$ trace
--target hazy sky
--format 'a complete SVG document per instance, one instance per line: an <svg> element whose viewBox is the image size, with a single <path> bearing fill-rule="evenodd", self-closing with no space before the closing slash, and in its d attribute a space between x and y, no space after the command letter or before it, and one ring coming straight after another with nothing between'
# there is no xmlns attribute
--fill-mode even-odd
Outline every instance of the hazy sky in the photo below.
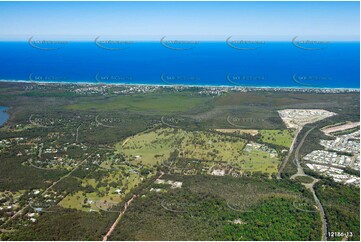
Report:
<svg viewBox="0 0 361 242"><path fill-rule="evenodd" d="M189 36L202 35L212 39L216 36L243 35L255 36L266 36L271 39L300 35L315 35L335 39L351 40L359 39L359 2L354 2L0 2L0 38L15 38L15 36L51 35L82 36L113 35L140 36L146 39L152 36L185 35Z"/></svg>

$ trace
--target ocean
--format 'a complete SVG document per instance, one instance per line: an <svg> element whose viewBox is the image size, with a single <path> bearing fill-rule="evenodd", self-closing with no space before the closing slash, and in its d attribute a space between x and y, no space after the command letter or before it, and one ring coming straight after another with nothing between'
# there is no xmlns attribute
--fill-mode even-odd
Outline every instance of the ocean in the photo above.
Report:
<svg viewBox="0 0 361 242"><path fill-rule="evenodd" d="M255 48L236 48L225 42L202 42L190 44L185 48L176 43L145 42L119 43L117 47L111 46L105 42L101 44L94 42L78 42L58 43L50 48L43 43L17 42L8 42L2 41L0 45L0 80L15 81L46 82L108 83L119 84L192 85L225 86L276 87L333 88L360 88L360 47L359 42L331 42L321 48L310 49L297 47L291 42L268 42L255 44Z"/></svg>

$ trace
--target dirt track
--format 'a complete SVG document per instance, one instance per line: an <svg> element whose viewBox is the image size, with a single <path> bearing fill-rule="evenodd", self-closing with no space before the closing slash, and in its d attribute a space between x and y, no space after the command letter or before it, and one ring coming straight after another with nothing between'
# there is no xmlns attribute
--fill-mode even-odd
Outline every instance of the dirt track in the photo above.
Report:
<svg viewBox="0 0 361 242"><path fill-rule="evenodd" d="M136 195L134 194L130 200L129 200L125 203L123 211L121 211L118 217L114 223L112 225L106 234L103 238L102 241L107 241L109 236L110 236L125 213L130 204L131 204L138 195ZM159 179L165 174L162 171L161 174L156 178Z"/></svg>
<svg viewBox="0 0 361 242"><path fill-rule="evenodd" d="M107 241L108 238L112 233L116 227L119 222L126 211L128 207L137 196L135 195L133 195L131 199L125 203L123 211L121 211L118 217L111 227L110 228L106 235L103 237L102 241Z"/></svg>
<svg viewBox="0 0 361 242"><path fill-rule="evenodd" d="M84 164L91 155L90 155L86 158L80 163L72 170L70 172L63 176L51 185L45 190L44 191L41 195L43 196L44 195L57 184L64 179L69 176L83 164ZM3 227L9 222L18 216L23 213L23 211L30 206L30 202L29 204L25 206L17 212L11 217L3 224L0 226Z"/></svg>

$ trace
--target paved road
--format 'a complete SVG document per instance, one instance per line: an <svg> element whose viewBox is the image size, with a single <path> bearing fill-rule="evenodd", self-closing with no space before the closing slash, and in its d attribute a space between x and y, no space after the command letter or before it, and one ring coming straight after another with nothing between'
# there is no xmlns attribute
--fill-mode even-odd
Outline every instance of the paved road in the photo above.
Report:
<svg viewBox="0 0 361 242"><path fill-rule="evenodd" d="M297 173L290 177L290 179L294 179L299 176L305 176L309 177L313 179L313 183L306 184L302 183L306 188L310 190L313 195L315 202L317 205L320 212L322 224L322 239L323 241L327 241L327 222L323 207L318 198L314 190L314 184L316 184L319 180L311 176L305 174L303 169L301 165L300 166L299 156L299 152L304 142L307 137L316 127L316 126L306 132L304 136L301 141L297 147L295 151L295 159L297 167Z"/></svg>
<svg viewBox="0 0 361 242"><path fill-rule="evenodd" d="M315 127L312 128L306 132L304 136L297 147L295 151L295 158L297 169L297 173L290 177L292 179L296 177L297 176L305 176L305 174L301 165L300 166L299 157L299 152L304 143L305 140L309 134ZM311 178L313 178L312 176Z"/></svg>
<svg viewBox="0 0 361 242"><path fill-rule="evenodd" d="M299 134L302 129L303 128L299 128L296 133L295 138L294 138L288 153L286 157L281 165L277 175L277 179L281 179L281 174L289 159L296 145L296 141Z"/></svg>

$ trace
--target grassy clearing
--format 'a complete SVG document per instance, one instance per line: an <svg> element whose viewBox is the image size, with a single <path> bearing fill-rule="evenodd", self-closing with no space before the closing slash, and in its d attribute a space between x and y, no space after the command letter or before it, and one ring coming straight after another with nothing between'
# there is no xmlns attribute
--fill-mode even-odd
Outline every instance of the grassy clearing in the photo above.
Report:
<svg viewBox="0 0 361 242"><path fill-rule="evenodd" d="M226 133L241 134L248 134L253 135L253 136L258 134L259 132L258 130L252 129L214 129L217 131L222 133Z"/></svg>
<svg viewBox="0 0 361 242"><path fill-rule="evenodd" d="M126 177L121 177L121 181L119 178L121 174L114 174L110 173L109 175L104 177L99 182L94 179L82 179L82 187L90 186L95 190L92 192L80 191L70 194L60 201L59 205L65 208L72 208L84 211L98 211L101 209L110 209L110 207L116 204L121 202L126 194L133 188L138 185L141 181L141 177L137 174L131 173ZM119 185L116 187L112 187L108 185L110 183L116 183ZM121 192L117 193L117 189L121 189Z"/></svg>
<svg viewBox="0 0 361 242"><path fill-rule="evenodd" d="M117 150L125 155L126 159L130 161L140 163L151 166L156 164L160 164L165 160L169 159L171 153L178 149L180 158L214 161L236 161L245 145L245 141L243 140L212 133L204 132L190 132L178 129L166 128L150 132L137 135L129 139L127 143L121 148L122 142L117 145Z"/></svg>
<svg viewBox="0 0 361 242"><path fill-rule="evenodd" d="M314 180L310 177L306 176L298 176L294 179L297 181L303 183L307 183L305 184L309 183L312 183L313 181Z"/></svg>
<svg viewBox="0 0 361 242"><path fill-rule="evenodd" d="M178 143L175 136L169 134L172 129L161 129L153 132L139 134L132 137L123 145L123 141L116 145L116 150L119 152L124 154L127 160L133 163L139 163L150 166L154 165L159 164L164 160L169 158L170 153L173 152Z"/></svg>
<svg viewBox="0 0 361 242"><path fill-rule="evenodd" d="M180 147L180 157L190 159L196 159L198 160L233 162L237 161L246 143L245 140L224 136L222 135L204 132L187 132L181 131L185 137L182 142Z"/></svg>
<svg viewBox="0 0 361 242"><path fill-rule="evenodd" d="M101 209L108 210L109 206L114 205L121 202L124 197L123 195L113 194L108 194L110 195L100 197L97 193L93 192L94 193L88 193L84 194L81 192L76 192L75 194L71 195L69 195L62 200L59 204L61 206L65 208L71 208L80 210L85 211L98 211ZM110 205L106 205L108 202Z"/></svg>
<svg viewBox="0 0 361 242"><path fill-rule="evenodd" d="M240 156L236 162L231 162L231 164L238 166L240 166L243 170L255 172L260 171L262 172L273 173L278 171L278 165L280 162L275 153L271 153L261 150L252 147L244 151L241 156Z"/></svg>
<svg viewBox="0 0 361 242"><path fill-rule="evenodd" d="M246 171L258 171L272 173L277 171L279 160L276 151L266 146L255 143L248 144L245 150L247 141L243 139L209 132L192 131L193 132L170 128L164 128L150 132L137 135L132 137L122 146L123 142L118 143L116 148L118 152L122 153L127 160L134 164L140 164L150 166L159 165L166 161L177 158L191 162L196 160L208 163L205 166L209 168L219 162L226 163L236 166Z"/></svg>
<svg viewBox="0 0 361 242"><path fill-rule="evenodd" d="M261 138L262 142L273 144L285 147L285 148L289 148L291 145L295 134L295 130L291 129L286 129L288 130L260 130Z"/></svg>

